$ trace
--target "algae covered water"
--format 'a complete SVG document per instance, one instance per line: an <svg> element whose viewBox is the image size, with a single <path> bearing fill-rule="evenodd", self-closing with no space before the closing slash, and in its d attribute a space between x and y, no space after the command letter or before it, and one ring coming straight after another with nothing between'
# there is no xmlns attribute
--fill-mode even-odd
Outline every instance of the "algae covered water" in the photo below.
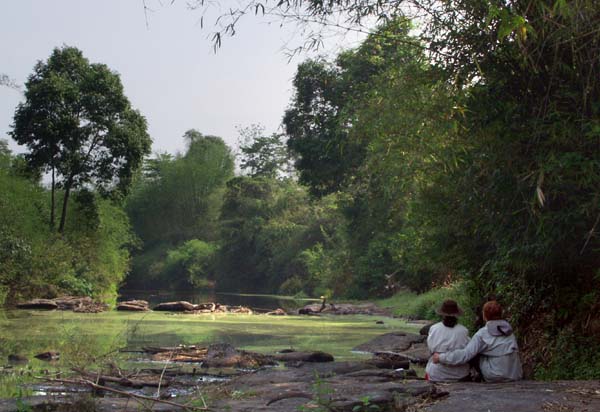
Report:
<svg viewBox="0 0 600 412"><path fill-rule="evenodd" d="M248 315L230 314L211 314L193 315L158 312L138 313L119 312L113 311L95 314L86 314L58 311L45 311L14 310L0 312L0 351L4 361L11 354L17 354L31 359L37 353L54 350L66 355L76 351L96 356L115 348L133 350L146 346L167 346L196 344L227 343L240 348L268 353L287 348L299 350L321 350L331 353L341 360L357 357L352 348L381 334L395 330L415 331L416 327L400 320L385 318L383 325L374 323L381 318L370 316L269 316L261 314Z"/></svg>
<svg viewBox="0 0 600 412"><path fill-rule="evenodd" d="M299 350L320 350L333 354L337 360L357 359L366 355L351 351L356 346L384 333L401 330L416 332L417 326L408 324L401 320L374 316L270 316L262 314L245 315L237 314L190 314L155 312L138 313L110 311L96 314L61 311L1 310L0 315L0 364L4 371L29 371L34 375L50 370L67 370L72 367L90 365L108 358L125 363L136 362L136 351L145 346L166 346L220 343L228 343L238 348L267 353L271 353L288 348ZM60 359L52 362L35 359L34 355L49 351L60 352ZM283 298L262 296L262 306L280 306ZM28 359L28 363L10 363L8 355L18 355ZM10 380L5 374L0 379L0 386L11 387ZM242 303L253 297L236 295L232 301ZM0 397L12 395L0 390ZM377 320L383 320L384 324L376 324Z"/></svg>

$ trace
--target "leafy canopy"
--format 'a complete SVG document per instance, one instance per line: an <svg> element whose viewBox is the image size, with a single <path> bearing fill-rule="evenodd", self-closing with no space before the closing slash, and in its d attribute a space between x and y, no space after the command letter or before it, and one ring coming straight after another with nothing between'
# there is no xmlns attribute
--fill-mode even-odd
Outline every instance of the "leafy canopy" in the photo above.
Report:
<svg viewBox="0 0 600 412"><path fill-rule="evenodd" d="M47 61L39 61L25 84L25 101L19 104L15 112L12 136L19 144L26 145L29 150L26 158L31 168L41 168L56 174L57 184L65 190L63 213L59 230L64 229L68 196L71 189L90 184L103 194L126 192L135 170L139 168L143 158L150 150L151 140L147 132L146 120L138 111L134 110L126 97L118 74L112 71L104 64L90 63L77 48L64 46L55 49Z"/></svg>

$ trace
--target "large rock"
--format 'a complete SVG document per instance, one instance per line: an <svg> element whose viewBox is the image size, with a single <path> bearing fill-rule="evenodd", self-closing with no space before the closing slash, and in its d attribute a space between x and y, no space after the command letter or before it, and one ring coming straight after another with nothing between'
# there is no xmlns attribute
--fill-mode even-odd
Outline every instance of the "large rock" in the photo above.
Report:
<svg viewBox="0 0 600 412"><path fill-rule="evenodd" d="M196 309L196 305L186 301L177 301L175 302L167 302L158 304L154 309L156 311L169 311L178 312L193 311Z"/></svg>
<svg viewBox="0 0 600 412"><path fill-rule="evenodd" d="M228 410L234 412L288 412L300 410L320 410L318 402L326 403L330 411L345 412L373 410L391 411L397 396L401 395L409 405L421 404L428 399L440 393L436 386L422 380L411 379L410 375L403 372L379 369L363 362L331 362L329 363L304 363L296 368L279 369L273 368L237 377L222 386L218 391L237 392L247 394L247 396L232 398L219 398L210 406L219 411ZM366 398L371 409L366 409L365 402Z"/></svg>
<svg viewBox="0 0 600 412"><path fill-rule="evenodd" d="M278 364L271 356L237 349L229 344L224 343L222 344L213 344L207 347L202 347L194 345L188 346L164 347L144 347L143 350L148 353L152 353L151 359L155 361L184 362L200 363L202 367L228 368L255 369L264 366L270 366Z"/></svg>
<svg viewBox="0 0 600 412"><path fill-rule="evenodd" d="M17 303L16 307L20 309L32 309L53 310L59 308L58 304L52 300L48 299L35 299L25 302Z"/></svg>
<svg viewBox="0 0 600 412"><path fill-rule="evenodd" d="M419 330L419 334L424 336L428 336L430 328L432 327L434 323L427 323Z"/></svg>
<svg viewBox="0 0 600 412"><path fill-rule="evenodd" d="M272 366L277 364L272 357L258 353L235 349L231 344L212 344L207 349L206 358L204 362L205 366L218 368L229 367L233 367L247 369L255 369L264 366Z"/></svg>
<svg viewBox="0 0 600 412"><path fill-rule="evenodd" d="M60 357L60 353L56 351L48 351L35 355L34 357L38 359L47 361L58 360Z"/></svg>
<svg viewBox="0 0 600 412"><path fill-rule="evenodd" d="M132 300L128 301L118 302L116 309L119 311L149 311L149 303L144 300Z"/></svg>
<svg viewBox="0 0 600 412"><path fill-rule="evenodd" d="M18 354L9 354L8 356L8 360L9 362L18 363L23 363L28 362L28 358L22 355Z"/></svg>
<svg viewBox="0 0 600 412"><path fill-rule="evenodd" d="M300 314L313 314L318 313L340 315L368 315L391 316L391 312L374 304L374 303L366 302L368 303L354 304L327 304L323 307L322 303L307 305L297 311Z"/></svg>
<svg viewBox="0 0 600 412"><path fill-rule="evenodd" d="M419 364L426 364L430 356L429 351L425 342L427 337L426 336L402 332L394 332L378 336L370 341L353 348L356 351L369 352L385 358L392 357L398 361L404 360Z"/></svg>
<svg viewBox="0 0 600 412"><path fill-rule="evenodd" d="M288 351L284 351L273 355L276 360L286 362L334 362L334 357L330 354L321 351L305 352Z"/></svg>
<svg viewBox="0 0 600 412"><path fill-rule="evenodd" d="M484 383L457 383L438 385L449 392L449 396L422 409L427 412L499 411L530 412L551 412L600 411L600 381L557 381L553 382L522 381L516 382L494 384Z"/></svg>
<svg viewBox="0 0 600 412"><path fill-rule="evenodd" d="M79 309L86 306L90 306L94 304L92 298L87 296L83 297L65 296L64 296L53 299L53 300L58 306L59 310L72 310Z"/></svg>
<svg viewBox="0 0 600 412"><path fill-rule="evenodd" d="M408 350L415 344L424 343L426 340L426 336L419 335L405 332L393 332L378 336L375 338L354 348L353 350L373 353L386 351L393 352L400 352Z"/></svg>
<svg viewBox="0 0 600 412"><path fill-rule="evenodd" d="M17 304L17 308L22 309L40 309L51 310L55 309L62 310L71 310L75 312L86 313L96 313L108 310L108 305L98 302L93 301L91 297L86 297L63 296L52 299L35 299Z"/></svg>

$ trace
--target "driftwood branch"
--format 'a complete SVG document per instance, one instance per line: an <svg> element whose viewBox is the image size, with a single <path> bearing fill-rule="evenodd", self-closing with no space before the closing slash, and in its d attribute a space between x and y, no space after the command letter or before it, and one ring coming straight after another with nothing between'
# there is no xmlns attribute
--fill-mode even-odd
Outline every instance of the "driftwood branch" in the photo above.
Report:
<svg viewBox="0 0 600 412"><path fill-rule="evenodd" d="M148 387L157 387L160 389L161 385L161 381L153 382L148 382L148 381L132 379L127 377L115 377L107 375L103 375L99 373L88 372L84 370L77 368L72 368L73 371L76 372L85 377L92 378L97 382L103 381L115 383L127 387L140 388L145 386ZM162 387L165 387L169 385L168 381L162 382Z"/></svg>
<svg viewBox="0 0 600 412"><path fill-rule="evenodd" d="M37 379L42 379L49 382L86 386L94 390L110 392L122 396L134 399L141 403L141 401L149 401L149 402L165 404L179 408L185 411L209 411L212 409L205 407L200 407L190 406L166 400L158 399L151 397L123 391L98 384L86 379L66 379L44 378L39 378Z"/></svg>

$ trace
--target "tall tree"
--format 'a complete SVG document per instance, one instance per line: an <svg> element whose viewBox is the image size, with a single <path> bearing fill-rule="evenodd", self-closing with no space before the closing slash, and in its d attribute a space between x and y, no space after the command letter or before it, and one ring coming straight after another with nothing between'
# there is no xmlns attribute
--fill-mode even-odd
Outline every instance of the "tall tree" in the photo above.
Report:
<svg viewBox="0 0 600 412"><path fill-rule="evenodd" d="M8 169L10 165L11 161L11 156L12 152L8 146L8 141L5 139L0 139L0 169Z"/></svg>
<svg viewBox="0 0 600 412"><path fill-rule="evenodd" d="M51 199L50 225L55 226L54 208L56 188L62 188L64 192L58 231L62 233L65 227L69 197L74 188L91 185L104 195L114 192L125 192L130 184L134 171L140 167L144 156L150 152L151 140L147 132L146 120L139 112L133 109L123 90L119 75L103 64L90 63L76 47L55 48L48 61L38 61L25 86L25 102L19 104L15 112L12 136L17 142L28 147L27 161L32 168L42 168L51 173Z"/></svg>
<svg viewBox="0 0 600 412"><path fill-rule="evenodd" d="M146 161L146 173L136 184L127 201L127 209L135 229L147 246L154 246L159 243L169 242L175 244L192 239L213 240L212 226L216 221L221 202L221 192L224 188L225 182L233 176L234 164L233 157L229 148L221 138L214 136L206 136L195 130L188 130L184 136L188 144L187 152L174 157L163 154Z"/></svg>
<svg viewBox="0 0 600 412"><path fill-rule="evenodd" d="M410 24L403 20L391 20L366 39L359 48L341 53L333 64L322 60L309 60L299 65L298 70L293 82L295 92L290 107L286 112L283 121L288 138L287 146L295 157L295 165L300 173L300 181L309 186L312 194L320 196L342 189L349 183L364 160L368 143L368 136L359 136L351 139L350 131L357 120L357 112L364 96L369 93L377 76L395 65L402 65L412 61L422 60L417 40L409 35Z"/></svg>
<svg viewBox="0 0 600 412"><path fill-rule="evenodd" d="M274 133L270 135L266 135L263 127L259 125L253 125L239 130L241 140L240 149L242 153L242 157L240 167L252 177L261 177L276 178L284 175L286 171L285 167L288 162L288 155L285 143L281 134Z"/></svg>

